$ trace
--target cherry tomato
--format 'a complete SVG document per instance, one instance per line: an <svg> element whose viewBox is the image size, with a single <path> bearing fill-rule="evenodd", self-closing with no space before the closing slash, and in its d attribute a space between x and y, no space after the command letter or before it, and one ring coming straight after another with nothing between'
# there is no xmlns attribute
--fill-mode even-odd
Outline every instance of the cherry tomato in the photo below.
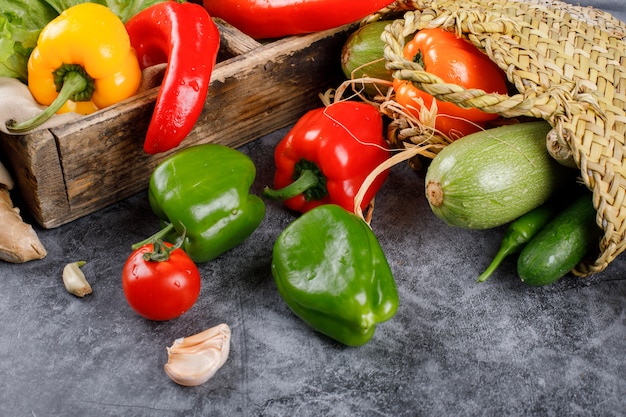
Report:
<svg viewBox="0 0 626 417"><path fill-rule="evenodd" d="M462 86L469 89L479 89L489 93L507 94L506 78L504 72L482 52L468 41L457 37L454 33L438 28L419 30L412 40L405 45L403 53L406 58L420 62L424 70L437 76L445 82ZM443 102L436 99L438 114L434 127L450 138L455 139L479 130L489 121L498 118L497 114L483 112L476 108L464 109L451 102ZM395 79L393 85L396 95L396 101L419 118L420 100L423 100L424 106L430 109L434 97L416 87L409 81Z"/></svg>
<svg viewBox="0 0 626 417"><path fill-rule="evenodd" d="M159 251L159 243L156 251L154 243L148 243L133 251L125 263L122 273L122 285L127 302L136 313L150 320L161 321L169 320L180 316L191 308L195 303L200 293L201 281L200 274L196 265L182 249L176 248L168 253L165 260L153 260L145 258ZM170 250L174 247L167 242L160 243Z"/></svg>

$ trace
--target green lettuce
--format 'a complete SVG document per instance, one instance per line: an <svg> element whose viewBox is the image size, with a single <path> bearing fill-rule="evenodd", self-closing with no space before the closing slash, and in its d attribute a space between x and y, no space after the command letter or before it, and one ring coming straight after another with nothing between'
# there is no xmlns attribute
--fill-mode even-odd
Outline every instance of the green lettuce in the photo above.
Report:
<svg viewBox="0 0 626 417"><path fill-rule="evenodd" d="M65 10L80 3L88 2L88 0L0 0L0 77L8 77L15 78L27 83L27 64L29 56L36 45L39 34L43 27ZM124 23L140 11L154 4L162 2L166 0L95 0L90 2L101 4L110 8Z"/></svg>
<svg viewBox="0 0 626 417"><path fill-rule="evenodd" d="M47 23L59 14L52 7L43 1L34 0L0 0L0 43L0 76L17 78L24 82L27 78L27 60L36 45L40 31Z"/></svg>
<svg viewBox="0 0 626 417"><path fill-rule="evenodd" d="M129 19L140 11L154 4L162 2L166 0L81 0L38 0L45 2L53 8L59 14L63 11L77 4L88 2L96 3L106 6L112 10L123 22L127 22Z"/></svg>

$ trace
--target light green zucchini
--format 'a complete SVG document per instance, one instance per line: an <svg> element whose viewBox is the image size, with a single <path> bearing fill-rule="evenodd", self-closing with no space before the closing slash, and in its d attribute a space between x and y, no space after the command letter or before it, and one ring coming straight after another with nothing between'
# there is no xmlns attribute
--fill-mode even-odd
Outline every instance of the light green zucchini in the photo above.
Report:
<svg viewBox="0 0 626 417"><path fill-rule="evenodd" d="M347 79L355 79L364 77L368 77L391 81L393 80L392 74L391 70L386 69L383 51L385 44L381 39L381 35L387 25L393 21L382 20L363 25L350 35L343 47L341 57L341 64L342 70ZM379 89L383 93L387 91L388 86L373 84L364 84L366 94L375 95Z"/></svg>
<svg viewBox="0 0 626 417"><path fill-rule="evenodd" d="M426 195L432 211L449 225L473 229L493 228L508 223L542 204L561 186L574 180L577 171L558 164L548 153L546 147L546 135L552 128L544 120L499 127L465 136L444 148L431 162L425 178Z"/></svg>

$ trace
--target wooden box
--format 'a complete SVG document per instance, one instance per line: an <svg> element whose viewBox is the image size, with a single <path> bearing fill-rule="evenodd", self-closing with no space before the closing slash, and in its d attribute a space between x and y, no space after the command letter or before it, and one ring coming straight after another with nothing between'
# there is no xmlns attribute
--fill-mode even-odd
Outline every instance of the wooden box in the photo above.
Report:
<svg viewBox="0 0 626 417"><path fill-rule="evenodd" d="M12 171L24 207L43 228L55 228L146 189L151 171L159 162L177 150L199 143L217 143L237 147L293 123L308 110L322 105L318 94L339 85L343 78L340 65L341 49L350 32L350 26L303 36L289 37L266 43L260 43L238 31L224 22L216 19L221 35L221 46L217 64L213 72L208 96L203 111L192 132L177 149L154 156L143 153L143 142L158 92L158 87L147 90L123 102L62 126L23 135L9 135L0 132L0 148L4 164Z"/></svg>

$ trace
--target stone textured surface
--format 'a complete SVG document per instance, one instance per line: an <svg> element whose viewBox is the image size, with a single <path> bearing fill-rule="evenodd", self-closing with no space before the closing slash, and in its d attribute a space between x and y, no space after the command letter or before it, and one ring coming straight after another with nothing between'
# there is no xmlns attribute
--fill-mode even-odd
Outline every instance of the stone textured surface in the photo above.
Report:
<svg viewBox="0 0 626 417"><path fill-rule="evenodd" d="M487 283L474 283L497 249L503 230L473 231L448 228L433 216L423 196L423 178L403 165L395 167L377 199L373 228L385 251L397 281L401 304L396 317L380 325L372 341L361 348L346 348L312 331L290 312L277 293L270 271L273 240L294 217L279 204L269 203L265 221L246 242L212 262L200 266L203 287L197 304L179 319L160 323L147 321L135 314L125 302L120 282L122 266L133 244L158 230L144 192L55 230L37 230L49 253L46 259L21 265L0 263L0 417L60 417L331 416L395 417L400 416L623 416L626 412L626 257L622 254L605 272L585 281L571 276L545 288L528 288L516 277L514 259L506 260ZM166 349L177 338L193 334L223 322L229 324L233 332L230 359L205 385L191 388L176 385L165 375ZM260 168L253 191L259 193L263 186L272 183L272 148L285 129L242 148ZM61 278L64 265L79 259L89 262L83 268L93 288L93 294L79 300L65 291ZM581 3L601 7L626 20L623 0L586 0Z"/></svg>
<svg viewBox="0 0 626 417"><path fill-rule="evenodd" d="M423 194L423 178L403 165L395 167L378 197L372 225L381 242L397 281L402 305L394 319L380 325L372 341L361 348L346 348L311 330L290 312L277 293L270 271L272 245L278 234L295 217L278 203L268 203L267 218L247 242L200 268L203 280L199 301L188 313L173 321L158 323L141 319L126 304L120 283L121 269L132 245L159 228L144 192L58 229L37 230L50 255L45 259L21 265L0 264L2 287L0 294L0 416L366 416L463 415L620 416L626 409L626 366L625 257L619 257L605 272L588 281L570 277L546 288L528 288L516 278L514 259L508 259L484 285L474 282L497 248L503 230L471 231L448 228L432 215ZM190 335L223 322L232 326L231 358L205 385L192 388L178 386L165 375L166 349L178 337ZM272 182L272 148L285 129L242 148L260 167L253 192ZM66 292L60 279L64 264L80 259L89 262L83 268L95 292L81 300Z"/></svg>

